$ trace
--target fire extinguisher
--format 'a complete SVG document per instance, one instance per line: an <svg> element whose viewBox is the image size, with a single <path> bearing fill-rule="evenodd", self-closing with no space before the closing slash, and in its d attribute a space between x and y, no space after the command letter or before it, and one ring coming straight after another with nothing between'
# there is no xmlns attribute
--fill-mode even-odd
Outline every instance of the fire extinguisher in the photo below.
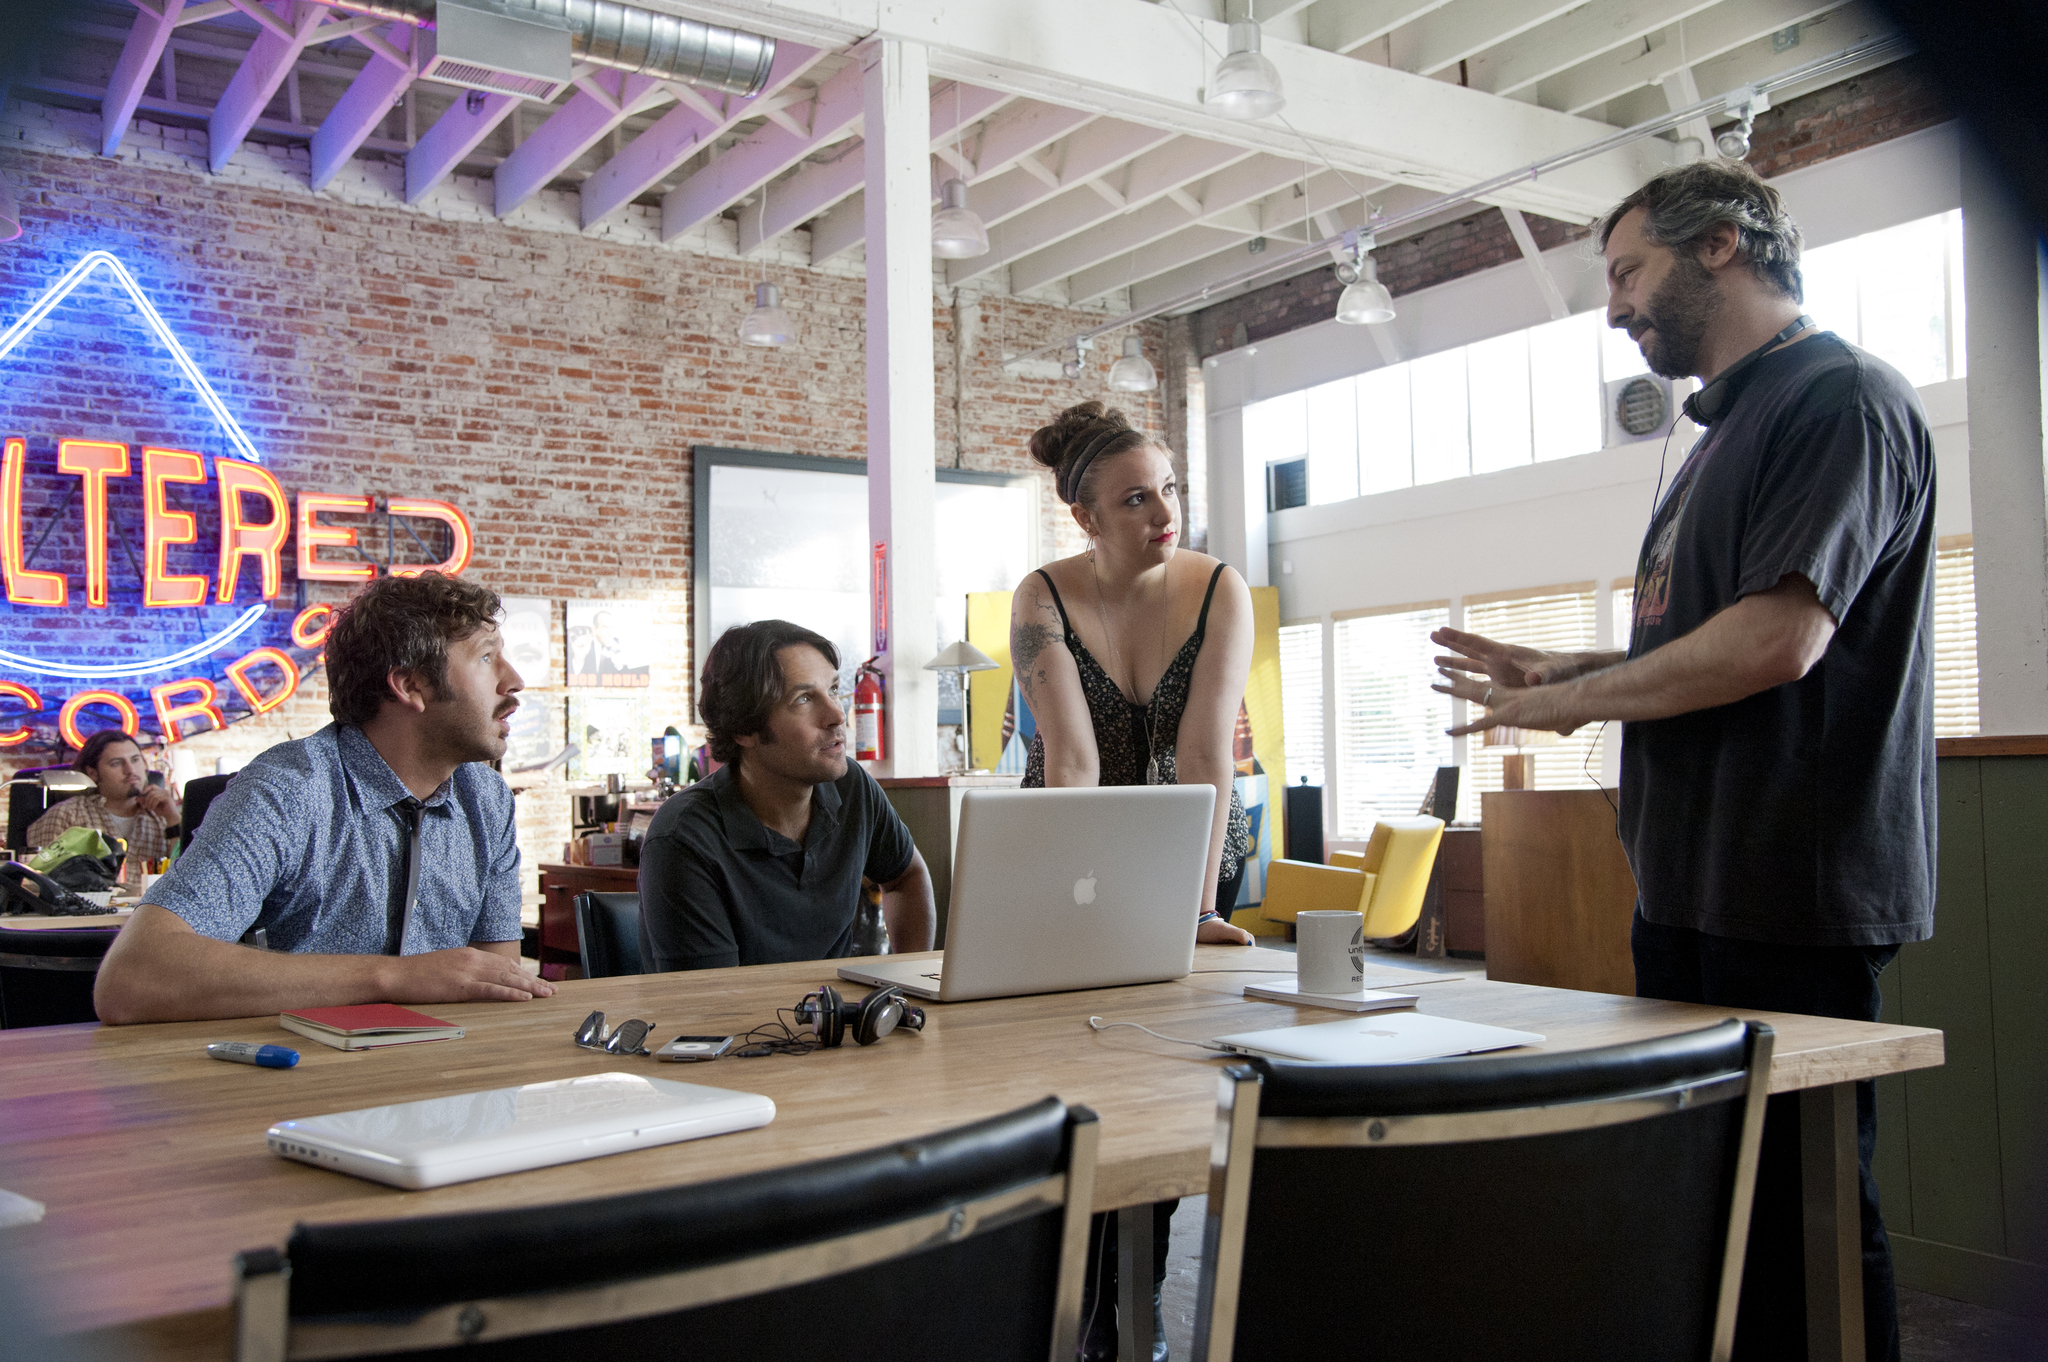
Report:
<svg viewBox="0 0 2048 1362"><path fill-rule="evenodd" d="M884 678L871 657L857 670L855 689L855 759L865 761L882 759L887 754L884 721Z"/></svg>

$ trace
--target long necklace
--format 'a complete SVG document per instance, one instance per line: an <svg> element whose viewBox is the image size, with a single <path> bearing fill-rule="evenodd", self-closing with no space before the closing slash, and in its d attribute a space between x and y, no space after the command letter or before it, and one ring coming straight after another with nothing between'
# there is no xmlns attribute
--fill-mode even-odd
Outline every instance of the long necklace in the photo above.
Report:
<svg viewBox="0 0 2048 1362"><path fill-rule="evenodd" d="M1161 783L1156 737L1156 709L1158 689L1155 683L1153 703L1144 706L1148 755L1145 782L1148 786ZM1120 652L1106 615L1105 600L1099 576L1094 567L1094 553L1091 545L1090 558L1092 579L1096 588L1098 617L1111 650L1113 664L1118 672L1123 671ZM1159 656L1164 659L1166 637L1165 578L1162 574L1162 600L1159 612L1161 624ZM1132 689L1129 693L1119 692L1134 706L1139 704L1135 694L1135 670L1130 675Z"/></svg>

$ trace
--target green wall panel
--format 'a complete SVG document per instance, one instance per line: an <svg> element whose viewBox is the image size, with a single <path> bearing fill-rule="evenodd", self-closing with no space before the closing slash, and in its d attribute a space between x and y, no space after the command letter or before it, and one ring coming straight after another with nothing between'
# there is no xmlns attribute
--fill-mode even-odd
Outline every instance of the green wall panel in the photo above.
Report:
<svg viewBox="0 0 2048 1362"><path fill-rule="evenodd" d="M2048 983L2043 976L2048 966L2048 757L2003 757L1981 761L1990 1007L1995 1025L1996 1126L2001 1147L2006 1242L2002 1252L2014 1258L2048 1263Z"/></svg>

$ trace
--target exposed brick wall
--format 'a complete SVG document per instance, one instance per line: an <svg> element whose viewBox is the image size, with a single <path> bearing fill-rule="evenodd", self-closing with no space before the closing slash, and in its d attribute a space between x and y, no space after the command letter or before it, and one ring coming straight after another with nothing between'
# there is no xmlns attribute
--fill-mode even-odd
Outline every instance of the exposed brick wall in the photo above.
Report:
<svg viewBox="0 0 2048 1362"><path fill-rule="evenodd" d="M108 247L129 263L288 489L433 497L461 505L477 531L473 577L508 595L653 601L660 648L652 685L653 724L691 728L691 449L699 444L858 458L865 453L864 281L855 274L769 264L799 331L799 344L779 351L741 347L735 336L762 264L622 239L435 216L203 174L203 168L21 150L5 166L22 201L25 234L0 253L0 318L12 321L88 248ZM1000 358L1098 320L1049 305L934 296L938 463L971 469L1026 471L1028 433L1070 402L1107 396L1103 364L1078 381L1004 371ZM68 312L54 319L71 342L18 352L0 384L0 433L28 436L44 451L58 434L139 442L191 430L161 381L118 381L119 352L93 352L95 323ZM315 680L279 711L179 744L206 771L326 722L324 687ZM519 802L527 858L558 856L568 817L560 776ZM1079 538L1040 475L1044 553L1072 552ZM32 460L30 520L64 490L45 455ZM137 477L117 482L110 499L132 535L142 523ZM1117 401L1148 429L1164 432L1157 394ZM179 570L211 571L211 524ZM310 584L313 597L339 599L339 588ZM557 607L554 646L562 667L562 614ZM487 185L469 185L463 199L487 201ZM565 690L529 697L561 707ZM132 579L116 548L114 576ZM148 132L167 148L176 129ZM1160 328L1143 331L1157 354Z"/></svg>
<svg viewBox="0 0 2048 1362"><path fill-rule="evenodd" d="M1795 99L1760 115L1754 125L1749 163L1767 178L1944 122L1953 116L1915 62L1898 62ZM1457 220L1384 245L1375 252L1380 279L1396 297L1521 258L1501 212L1485 207ZM1203 356L1329 320L1343 287L1327 266L1191 314L1196 349ZM1546 250L1591 235L1586 227L1531 215L1526 218L1539 247Z"/></svg>

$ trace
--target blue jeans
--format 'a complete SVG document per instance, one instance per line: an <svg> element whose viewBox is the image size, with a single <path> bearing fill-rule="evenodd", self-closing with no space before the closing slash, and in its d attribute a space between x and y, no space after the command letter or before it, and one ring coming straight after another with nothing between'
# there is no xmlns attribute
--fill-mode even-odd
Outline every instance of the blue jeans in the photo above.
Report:
<svg viewBox="0 0 2048 1362"><path fill-rule="evenodd" d="M1875 1022L1880 1008L1879 975L1897 954L1898 946L1804 947L1741 940L1648 922L1639 906L1631 927L1637 996ZM1739 1362L1803 1358L1807 1355L1798 1094L1782 1094L1768 1101L1734 1352ZM1866 1356L1874 1362L1898 1362L1900 1354L1891 1248L1881 1217L1871 1164L1876 1144L1875 1086L1863 1080L1856 1095Z"/></svg>

